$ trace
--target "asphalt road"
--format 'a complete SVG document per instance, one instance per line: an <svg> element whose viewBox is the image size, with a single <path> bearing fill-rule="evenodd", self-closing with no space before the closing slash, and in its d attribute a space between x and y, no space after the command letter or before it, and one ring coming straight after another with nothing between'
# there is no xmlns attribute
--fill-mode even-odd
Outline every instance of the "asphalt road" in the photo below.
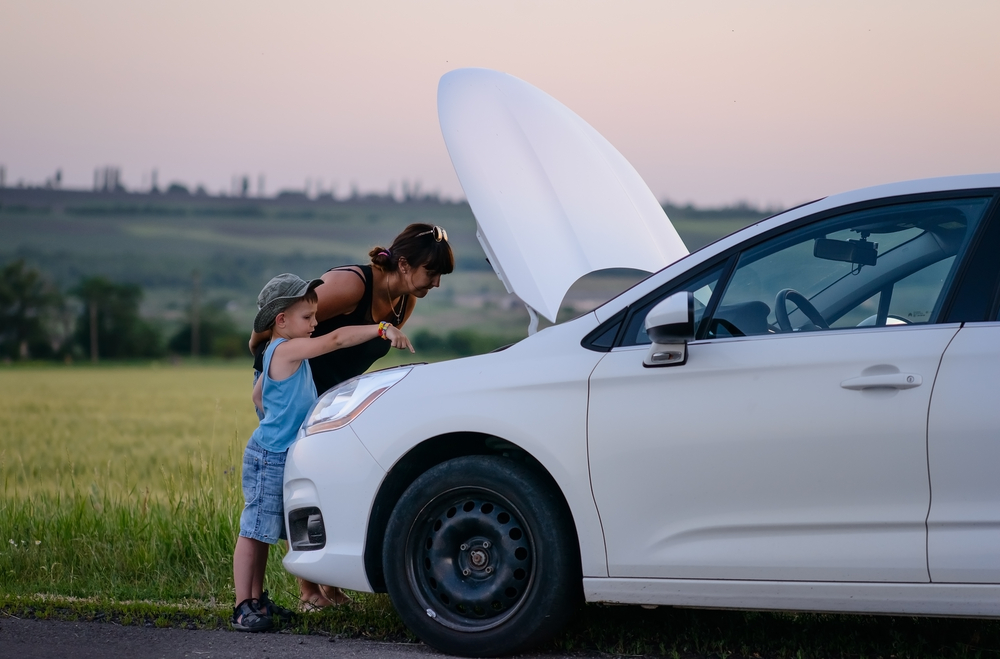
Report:
<svg viewBox="0 0 1000 659"><path fill-rule="evenodd" d="M302 659L358 657L376 657L390 659L404 659L441 658L445 656L422 644L402 644L277 633L253 634L216 630L157 629L152 627L122 626L110 623L25 620L14 618L0 618L0 659L31 659L71 657L75 659L102 659L120 657L135 659L232 659L250 657L257 659ZM521 655L548 659L594 657L608 655Z"/></svg>

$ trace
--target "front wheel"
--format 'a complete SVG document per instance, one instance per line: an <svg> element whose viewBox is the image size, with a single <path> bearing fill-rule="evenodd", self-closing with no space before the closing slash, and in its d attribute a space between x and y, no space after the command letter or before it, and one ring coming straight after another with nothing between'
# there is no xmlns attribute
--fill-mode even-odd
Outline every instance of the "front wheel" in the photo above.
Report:
<svg viewBox="0 0 1000 659"><path fill-rule="evenodd" d="M403 493L388 522L382 563L391 600L407 626L427 644L445 653L469 656L494 656L518 652L550 638L567 622L581 598L579 553L575 532L562 499L546 481L520 463L494 456L468 456L447 461L425 472Z"/></svg>

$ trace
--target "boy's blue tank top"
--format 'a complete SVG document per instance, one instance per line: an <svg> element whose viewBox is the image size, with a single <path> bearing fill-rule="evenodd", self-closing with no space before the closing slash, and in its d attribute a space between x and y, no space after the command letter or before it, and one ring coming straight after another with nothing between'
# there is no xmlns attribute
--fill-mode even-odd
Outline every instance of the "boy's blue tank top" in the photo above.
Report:
<svg viewBox="0 0 1000 659"><path fill-rule="evenodd" d="M278 381L269 378L269 367L274 351L285 339L278 338L271 341L264 354L262 377L262 398L265 416L252 436L254 441L268 451L281 452L287 450L296 438L299 429L317 398L317 393L308 361L304 359L297 370L288 378Z"/></svg>

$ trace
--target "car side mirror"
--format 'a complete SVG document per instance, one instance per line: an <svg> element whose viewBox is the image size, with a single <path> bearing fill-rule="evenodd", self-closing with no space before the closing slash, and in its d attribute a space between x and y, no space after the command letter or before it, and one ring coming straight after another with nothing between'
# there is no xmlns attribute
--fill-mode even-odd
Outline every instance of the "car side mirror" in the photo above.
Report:
<svg viewBox="0 0 1000 659"><path fill-rule="evenodd" d="M694 302L693 292L683 291L671 295L654 306L645 319L646 331L652 342L650 349L643 362L645 367L654 367L683 365L687 360L687 342L695 339Z"/></svg>

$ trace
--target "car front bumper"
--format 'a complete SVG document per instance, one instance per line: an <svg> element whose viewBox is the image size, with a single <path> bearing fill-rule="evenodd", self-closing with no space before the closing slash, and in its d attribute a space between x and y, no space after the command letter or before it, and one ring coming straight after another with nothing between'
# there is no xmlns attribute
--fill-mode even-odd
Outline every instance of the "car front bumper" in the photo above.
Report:
<svg viewBox="0 0 1000 659"><path fill-rule="evenodd" d="M371 505L386 474L362 444L352 429L348 426L336 430L299 438L289 450L284 473L284 499L286 528L290 530L289 518L301 509L315 508L321 511L326 543L319 549L302 551L295 549L295 537L289 536L289 550L283 561L285 568L294 575L315 582L365 592L372 592L364 567L364 546Z"/></svg>

